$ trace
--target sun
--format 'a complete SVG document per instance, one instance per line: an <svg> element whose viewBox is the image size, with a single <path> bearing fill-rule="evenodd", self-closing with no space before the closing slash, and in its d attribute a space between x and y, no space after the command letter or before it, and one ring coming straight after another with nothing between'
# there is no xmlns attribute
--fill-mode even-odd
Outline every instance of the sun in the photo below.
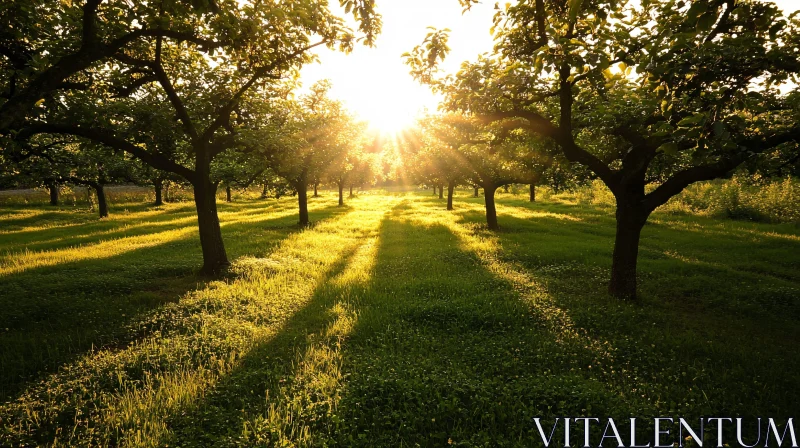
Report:
<svg viewBox="0 0 800 448"><path fill-rule="evenodd" d="M395 135L413 126L416 120L416 111L409 107L401 109L399 108L395 109L390 106L382 109L377 109L366 112L360 112L361 118L368 122L371 130L386 134Z"/></svg>

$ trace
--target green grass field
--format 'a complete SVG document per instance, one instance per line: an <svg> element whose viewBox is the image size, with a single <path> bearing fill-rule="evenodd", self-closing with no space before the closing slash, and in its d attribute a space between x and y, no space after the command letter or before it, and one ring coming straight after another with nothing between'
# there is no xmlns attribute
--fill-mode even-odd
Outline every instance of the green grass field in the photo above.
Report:
<svg viewBox="0 0 800 448"><path fill-rule="evenodd" d="M800 325L800 228L792 224L765 224L656 212L644 230L640 252L640 303L623 303L606 295L614 231L613 208L577 204L569 195L534 204L510 195L499 196L500 233L485 231L482 200L460 191L453 213L429 193L363 194L340 208L332 191L311 200L312 229L298 230L294 199L242 201L219 205L225 241L234 266L225 278L207 282L193 274L202 262L192 203L178 203L155 208L140 204L112 204L110 218L100 220L86 209L11 204L0 207L0 443L4 446L388 446L534 446L539 439L533 417L768 416L794 418L800 402Z"/></svg>

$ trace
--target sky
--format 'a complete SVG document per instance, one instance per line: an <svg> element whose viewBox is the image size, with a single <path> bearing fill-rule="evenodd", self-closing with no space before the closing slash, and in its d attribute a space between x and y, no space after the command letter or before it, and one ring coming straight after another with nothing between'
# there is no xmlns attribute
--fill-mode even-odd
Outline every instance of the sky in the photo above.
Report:
<svg viewBox="0 0 800 448"><path fill-rule="evenodd" d="M494 13L494 0L476 6L464 14L457 0L377 0L376 8L382 16L383 30L372 49L359 44L351 54L345 54L323 48L317 51L321 63L307 65L302 69L301 80L306 88L321 79L330 79L333 85L330 95L343 101L348 108L380 130L389 132L399 130L413 123L416 113L424 108L435 110L439 100L429 89L412 79L401 55L422 42L430 26L440 29L449 28L451 53L442 66L448 72L455 72L463 60L475 60L480 53L491 51L493 42L489 31Z"/></svg>
<svg viewBox="0 0 800 448"><path fill-rule="evenodd" d="M411 78L408 68L400 56L422 42L430 26L438 29L447 28L451 30L449 44L451 51L441 68L447 72L455 72L463 61L476 59L479 54L491 51L493 43L489 30L492 24L495 0L484 0L463 15L458 0L377 0L376 7L383 19L383 29L373 49L359 44L351 54L345 54L324 48L316 50L321 63L307 65L300 71L304 88L321 79L329 79L333 84L331 96L343 101L349 109L368 122L375 129L386 132L396 132L412 124L417 114L425 108L435 110L439 100L427 87L421 85ZM785 11L800 10L800 0L772 0Z"/></svg>

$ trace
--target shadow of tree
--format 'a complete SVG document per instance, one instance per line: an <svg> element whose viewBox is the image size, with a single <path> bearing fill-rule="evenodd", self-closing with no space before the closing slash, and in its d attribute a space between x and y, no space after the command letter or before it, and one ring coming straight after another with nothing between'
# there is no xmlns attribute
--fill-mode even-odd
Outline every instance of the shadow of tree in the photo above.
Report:
<svg viewBox="0 0 800 448"><path fill-rule="evenodd" d="M185 212L177 211L179 224L164 224L177 220L168 212L157 216L154 223L143 220L133 232L126 230L78 239L85 243L117 237L117 244L125 245L125 238L159 232L187 230L176 237L148 247L123 251L114 256L61 263L50 266L35 267L0 277L0 308L4 309L0 319L0 400L12 396L36 378L54 371L88 351L123 345L135 336L126 332L128 325L144 313L178 300L187 291L201 288L205 280L195 275L201 255L193 210L187 221L179 219ZM279 209L258 207L248 214L245 222L236 222L236 215L222 213L223 233L231 259L247 255L264 256L274 249L280 242L299 229L291 224L297 219L284 207ZM329 206L314 209L310 216L319 221L329 219L347 211L339 207Z"/></svg>
<svg viewBox="0 0 800 448"><path fill-rule="evenodd" d="M277 334L262 343L257 345L241 359L238 366L208 394L204 400L193 409L187 410L170 422L172 443L176 442L183 446L220 446L231 440L246 441L248 423L265 416L277 407L289 407L292 403L280 402L283 397L281 391L292 387L301 361L297 358L307 351L315 341L314 335L321 332L335 320L336 316L332 309L344 292L327 284L347 268L359 246L353 246L326 272L314 295L306 305L283 324ZM278 442L261 438L260 443ZM282 428L270 428L277 434ZM266 439L272 439L273 434L267 434Z"/></svg>
<svg viewBox="0 0 800 448"><path fill-rule="evenodd" d="M145 402L149 420L160 419L166 430L145 441L153 445L202 446L530 446L540 441L533 417L581 416L628 417L725 415L790 417L798 398L795 392L799 360L792 348L798 335L787 319L768 329L758 314L717 313L715 298L728 295L738 272L711 266L702 274L706 284L690 314L670 295L686 287L681 283L688 261L656 254L672 243L682 255L705 256L705 247L720 247L719 265L735 266L734 253L758 251L758 245L727 249L728 241L709 236L697 250L680 230L649 227L645 230L643 264L647 286L643 305L613 301L604 291L614 229L586 223L592 219L614 221L570 208L501 207L501 233L482 229L483 216L478 203L446 213L435 200L404 197L381 220L376 232L357 236L359 228L343 229L350 243L335 245L319 240L319 233L354 219L350 216L295 234L299 237L277 257L253 260L253 270L279 273L283 262L302 268L279 278L274 297L260 297L264 276L236 288L224 283L207 294L225 298L217 303L201 301L179 318L225 320L236 306L253 311L255 318L232 319L224 330L237 336L258 328L258 339L223 373L168 409L159 408L158 400L169 401L159 390L135 396ZM275 232L290 228L295 216L284 216L284 222L231 223L226 229L245 254L257 254ZM216 335L229 337L223 330L200 326L213 345ZM266 305L283 311L286 320L261 312ZM138 421L129 419L126 436L139 430ZM185 356L205 356L206 345L201 346ZM652 428L641 425L642 441L652 434ZM296 283L307 281L302 293L291 292ZM323 256L335 257L333 262L318 261ZM175 320L169 315L161 317L169 325ZM178 378L186 384L196 376Z"/></svg>

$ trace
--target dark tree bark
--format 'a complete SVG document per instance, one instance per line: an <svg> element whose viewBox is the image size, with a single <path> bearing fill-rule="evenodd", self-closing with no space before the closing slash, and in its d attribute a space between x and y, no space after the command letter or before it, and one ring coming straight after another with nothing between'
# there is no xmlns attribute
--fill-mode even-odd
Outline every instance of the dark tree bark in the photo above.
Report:
<svg viewBox="0 0 800 448"><path fill-rule="evenodd" d="M109 214L107 201L105 193L104 186L102 183L95 183L91 185L95 190L98 201L98 208L100 218L108 217Z"/></svg>
<svg viewBox="0 0 800 448"><path fill-rule="evenodd" d="M267 199L268 195L268 190L269 184L265 182L262 188L261 196L261 199Z"/></svg>
<svg viewBox="0 0 800 448"><path fill-rule="evenodd" d="M477 198L478 196L479 198L479 187L477 186L474 187L474 192L473 197Z"/></svg>
<svg viewBox="0 0 800 448"><path fill-rule="evenodd" d="M536 185L533 183L531 183L530 186L530 194L529 201L531 202L535 202L536 200Z"/></svg>
<svg viewBox="0 0 800 448"><path fill-rule="evenodd" d="M434 184L433 189L433 194L436 195L437 193L437 188Z"/></svg>
<svg viewBox="0 0 800 448"><path fill-rule="evenodd" d="M494 231L499 230L495 201L495 194L497 187L493 185L484 185L484 193L486 213L487 225L489 229Z"/></svg>
<svg viewBox="0 0 800 448"><path fill-rule="evenodd" d="M349 188L349 197L352 198L353 196L353 188L352 184Z"/></svg>
<svg viewBox="0 0 800 448"><path fill-rule="evenodd" d="M299 223L300 227L306 227L310 224L309 218L308 207L307 186L306 182L299 182L296 186L298 196L299 212Z"/></svg>
<svg viewBox="0 0 800 448"><path fill-rule="evenodd" d="M442 185L440 185L438 186L439 190L439 199L443 199L443 194L444 186Z"/></svg>
<svg viewBox="0 0 800 448"><path fill-rule="evenodd" d="M313 186L313 197L318 197L318 183L314 183Z"/></svg>
<svg viewBox="0 0 800 448"><path fill-rule="evenodd" d="M616 237L614 247L610 280L608 290L610 294L623 299L635 300L637 293L637 265L639 242L642 229L648 217L649 213L637 207L622 204L617 206L616 215Z"/></svg>
<svg viewBox="0 0 800 448"><path fill-rule="evenodd" d="M447 183L449 184L448 185L447 207L447 210L453 210L453 196L455 184L454 180Z"/></svg>
<svg viewBox="0 0 800 448"><path fill-rule="evenodd" d="M232 202L232 193L231 188L229 184L226 184L226 202Z"/></svg>
<svg viewBox="0 0 800 448"><path fill-rule="evenodd" d="M49 181L47 187L49 191L50 203L51 206L55 206L59 205L59 188L58 184L54 181Z"/></svg>
<svg viewBox="0 0 800 448"><path fill-rule="evenodd" d="M160 180L155 180L154 183L155 200L154 204L155 206L159 206L163 205L162 191L163 187L163 182Z"/></svg>
<svg viewBox="0 0 800 448"><path fill-rule="evenodd" d="M344 187L343 183L339 183L338 185L339 195L339 200L338 204L339 206L343 206L344 205L343 196L343 191Z"/></svg>
<svg viewBox="0 0 800 448"><path fill-rule="evenodd" d="M199 232L203 256L203 266L200 274L212 276L216 275L228 267L229 263L223 241L220 224L217 212L216 197L217 187L206 178L199 178L194 184L194 197L198 219Z"/></svg>

